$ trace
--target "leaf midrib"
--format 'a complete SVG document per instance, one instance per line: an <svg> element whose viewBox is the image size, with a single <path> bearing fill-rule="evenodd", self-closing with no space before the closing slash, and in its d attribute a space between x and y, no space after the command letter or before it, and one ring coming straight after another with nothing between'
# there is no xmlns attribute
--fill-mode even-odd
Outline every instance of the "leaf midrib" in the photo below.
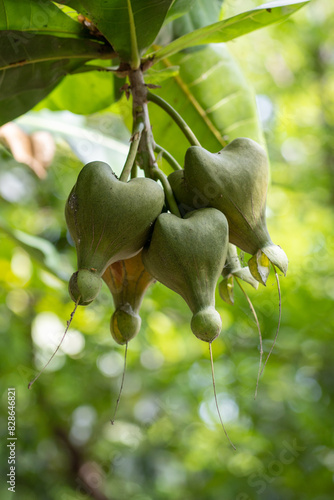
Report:
<svg viewBox="0 0 334 500"><path fill-rule="evenodd" d="M95 59L99 56L97 54L83 55L85 54L77 55L69 54L69 55L49 57L38 59L23 61L15 63L10 64L6 66L0 67L0 71L4 71L10 69L14 69L14 68L26 66L30 64L35 64L60 60L69 59L82 59L86 60Z"/></svg>
<svg viewBox="0 0 334 500"><path fill-rule="evenodd" d="M223 21L219 21L215 23L195 31L199 32L195 37L193 33L189 33L178 38L165 47L154 52L149 53L147 57L149 58L154 56L157 52L161 52L163 58L165 57L163 52L166 48L166 55L170 56L179 50L178 47L180 40L185 40L189 39L196 42L211 35L211 34L232 26L238 22L253 18L255 14L260 14L264 13L268 9L254 9L246 13L242 13L232 17L230 20ZM263 25L264 27L284 19L282 16L281 18L274 20L270 23ZM158 57L155 60L156 63L162 59ZM304 2L299 6L301 7L308 2ZM221 29L217 29L217 25L221 25ZM261 23L258 23L260 28L263 27ZM254 18L253 22L257 22ZM173 52L173 48L176 50ZM172 48L172 51L169 50Z"/></svg>

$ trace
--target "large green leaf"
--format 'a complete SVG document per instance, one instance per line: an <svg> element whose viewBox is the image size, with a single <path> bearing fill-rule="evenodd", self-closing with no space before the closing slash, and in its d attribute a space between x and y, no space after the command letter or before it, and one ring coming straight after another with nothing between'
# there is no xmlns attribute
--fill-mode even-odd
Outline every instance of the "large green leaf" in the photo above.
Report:
<svg viewBox="0 0 334 500"><path fill-rule="evenodd" d="M25 32L27 38L31 37L33 32L34 34L38 33L55 34L60 35L65 34L65 36L76 35L84 35L85 31L80 23L74 21L49 0L44 0L41 2L34 0L0 0L0 30L15 30Z"/></svg>
<svg viewBox="0 0 334 500"><path fill-rule="evenodd" d="M0 126L14 119L29 110L33 107L41 100L45 97L54 89L58 82L59 81L55 81L42 89L38 89L20 92L17 96L0 101Z"/></svg>
<svg viewBox="0 0 334 500"><path fill-rule="evenodd" d="M251 89L246 81L240 68L229 52L225 45L216 46L212 45L188 54L178 54L165 64L180 65L180 74L166 81L163 88L153 91L170 103L183 117L191 127L203 146L212 152L216 152L234 138L244 136L263 144L263 139L256 108L255 98ZM179 130L169 117L159 108L151 102L149 108L155 141L173 154L182 165L185 152L189 145Z"/></svg>
<svg viewBox="0 0 334 500"><path fill-rule="evenodd" d="M27 39L24 33L13 31L0 31L0 125L19 116L30 109L49 93L65 75L74 71L88 60L93 59L111 57L112 53L110 47L85 39L71 39L55 37L47 35L35 35Z"/></svg>
<svg viewBox="0 0 334 500"><path fill-rule="evenodd" d="M76 8L87 14L89 18L111 44L122 60L129 62L133 61L135 57L134 50L134 45L137 41L138 52L141 53L153 42L159 31L164 21L169 8L174 0L80 0L75 2ZM71 2L64 2L71 5Z"/></svg>
<svg viewBox="0 0 334 500"><path fill-rule="evenodd" d="M36 87L36 81L40 89L53 81L59 77L58 66L65 64L65 61L77 61L77 66L88 60L100 58L110 58L112 53L108 47L88 40L81 40L61 38L45 35L36 35L27 40L21 32L11 31L0 31L0 73L1 89L0 100L13 95L22 90L30 90ZM50 66L48 71L44 68ZM40 65L44 65L41 70Z"/></svg>
<svg viewBox="0 0 334 500"><path fill-rule="evenodd" d="M106 108L115 101L114 88L114 79L113 75L107 72L97 71L91 71L82 73L66 76L62 81L41 104L54 111L59 110L68 110L74 113L86 115L94 113ZM85 68L89 69L89 65Z"/></svg>
<svg viewBox="0 0 334 500"><path fill-rule="evenodd" d="M186 48L204 44L226 42L258 29L283 20L288 17L310 1L310 0L299 1L293 0L279 0L268 3L256 8L233 17L196 30L181 37L175 40L168 45L150 54L150 57L154 56L157 62L164 58L172 55Z"/></svg>

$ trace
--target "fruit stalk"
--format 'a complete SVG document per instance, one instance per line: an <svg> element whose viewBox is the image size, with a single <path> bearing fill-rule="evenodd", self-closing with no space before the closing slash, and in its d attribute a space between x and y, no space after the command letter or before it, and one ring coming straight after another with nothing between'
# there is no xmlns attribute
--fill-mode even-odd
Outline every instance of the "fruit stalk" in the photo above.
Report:
<svg viewBox="0 0 334 500"><path fill-rule="evenodd" d="M147 177L152 177L151 170L156 162L154 151L154 141L152 133L148 110L147 99L147 87L145 84L142 71L139 68L138 70L130 71L129 74L130 85L132 93L133 102L132 106L133 116L133 124L142 121L144 125L144 129L139 143L137 159L141 166L144 170Z"/></svg>
<svg viewBox="0 0 334 500"><path fill-rule="evenodd" d="M127 181L135 161L141 136L144 129L144 125L143 121L141 117L139 117L137 122L135 122L133 128L133 132L130 140L131 142L127 158L120 176L120 180L125 182Z"/></svg>
<svg viewBox="0 0 334 500"><path fill-rule="evenodd" d="M182 170L182 168L178 162L176 160L169 152L159 145L157 144L155 144L155 151L157 152L167 161L174 171Z"/></svg>
<svg viewBox="0 0 334 500"><path fill-rule="evenodd" d="M180 211L179 211L177 203L174 197L173 192L168 180L167 176L158 168L154 168L153 173L155 179L161 181L165 193L165 197L167 201L169 209L170 209L171 213L172 213L178 217L181 217Z"/></svg>
<svg viewBox="0 0 334 500"><path fill-rule="evenodd" d="M147 87L144 81L142 70L137 70L129 72L129 77L133 100L133 117L134 123L140 122L144 123L144 129L140 139L138 150L137 160L144 170L146 176L156 180L160 180L162 184L167 202L172 213L180 217L180 213L177 206L173 193L166 176L159 168L157 164L154 151L156 147L153 136L150 122L147 101L148 92Z"/></svg>
<svg viewBox="0 0 334 500"><path fill-rule="evenodd" d="M196 146L202 146L191 129L185 121L173 107L163 99L155 94L148 92L147 97L149 101L153 102L165 111L174 121L179 127L186 137L191 145Z"/></svg>

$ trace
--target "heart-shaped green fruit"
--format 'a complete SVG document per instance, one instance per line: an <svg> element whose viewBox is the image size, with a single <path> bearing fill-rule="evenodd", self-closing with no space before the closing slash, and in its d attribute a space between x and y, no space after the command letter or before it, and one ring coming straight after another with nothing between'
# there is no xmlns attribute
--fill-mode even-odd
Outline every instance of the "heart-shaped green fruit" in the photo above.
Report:
<svg viewBox="0 0 334 500"><path fill-rule="evenodd" d="M183 216L187 213L196 209L207 207L209 205L209 201L201 193L197 188L191 189L186 182L185 178L185 174L184 170L178 170L173 172L168 176L168 180L170 184L175 198L178 204L178 207L182 216Z"/></svg>
<svg viewBox="0 0 334 500"><path fill-rule="evenodd" d="M224 266L227 252L228 240L228 224L224 215L218 210L211 208L204 208L189 213L182 219L170 213L161 214L156 221L150 245L143 248L143 263L149 273L166 286L182 296L188 305L193 314L191 325L193 333L200 339L211 343L219 335L221 328L221 319L215 308L215 286Z"/></svg>
<svg viewBox="0 0 334 500"><path fill-rule="evenodd" d="M272 241L266 227L265 211L268 182L268 165L266 153L259 145L250 139L240 138L233 141L220 152L213 154L201 147L193 146L187 150L185 158L185 181L190 188L199 190L207 204L216 208L224 213L229 222L230 242L236 245L243 250L253 255L260 248Z"/></svg>
<svg viewBox="0 0 334 500"><path fill-rule="evenodd" d="M267 156L262 147L250 139L244 138L237 138L218 153L213 154L198 146L193 146L188 149L185 157L184 178L187 189L199 191L207 204L223 212L227 218L229 225L229 241L253 256L260 250L267 255L270 261L281 269L285 274L287 270L288 260L282 249L273 243L267 230L265 213L268 182L268 165Z"/></svg>
<svg viewBox="0 0 334 500"><path fill-rule="evenodd" d="M116 261L129 258L139 252L147 240L152 224L160 213L164 202L164 193L160 186L153 180L144 178L135 178L126 183L119 181L109 166L103 162L96 161L88 164L82 169L66 203L65 213L67 225L77 249L78 273L70 282L70 291L71 297L82 305L89 303L95 298L98 293L97 280L101 277L107 266ZM89 275L81 276L82 270L88 270ZM95 286L96 296L91 291Z"/></svg>
<svg viewBox="0 0 334 500"><path fill-rule="evenodd" d="M135 336L139 332L141 324L141 320L139 312L142 301L147 289L155 280L145 269L142 260L142 251L136 255L128 259L116 262L107 267L102 277L111 291L116 309L111 318L110 327L112 336L117 343L121 344L125 344Z"/></svg>

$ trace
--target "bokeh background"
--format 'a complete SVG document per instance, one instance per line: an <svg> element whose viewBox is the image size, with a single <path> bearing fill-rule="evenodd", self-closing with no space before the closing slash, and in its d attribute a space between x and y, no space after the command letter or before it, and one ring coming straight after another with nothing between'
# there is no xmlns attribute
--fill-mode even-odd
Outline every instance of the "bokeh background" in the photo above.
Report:
<svg viewBox="0 0 334 500"><path fill-rule="evenodd" d="M67 293L67 279L76 266L74 247L70 246L63 214L65 201L84 161L98 157L113 163L114 170L120 169L126 154L129 135L115 108L83 117L66 111L51 112L43 106L16 121L28 133L40 128L51 132L56 142L56 154L45 178L40 180L30 168L14 161L5 148L1 146L0 177L1 226L0 237L0 287L1 441L1 499L12 498L5 485L7 470L7 387L17 388L17 498L28 500L82 500L88 498L119 500L215 499L326 500L333 498L334 458L333 421L334 233L334 4L326 0L315 0L282 24L258 31L227 44L255 91L271 163L271 184L268 197L268 226L273 240L284 248L290 260L288 276L280 278L282 293L282 320L278 341L260 382L257 400L254 395L259 358L259 343L256 326L243 294L235 288L235 306L228 306L217 296L217 308L223 318L223 331L213 345L218 400L224 423L238 451L233 451L220 426L213 396L208 346L193 337L189 325L191 315L181 298L158 283L150 288L142 306L142 331L129 345L125 383L115 426L110 424L121 380L124 348L116 345L109 334L109 320L114 307L106 286L92 305L78 309L64 344L36 384L28 391L27 384L49 358L61 337L73 307ZM245 285L258 315L264 338L265 354L270 348L278 322L278 294L273 275L266 286L256 291ZM47 239L58 252L38 248L38 242L27 241L30 249L25 248L22 233L6 234L6 227ZM225 0L224 7L226 16L249 8L261 2ZM41 255L48 255L46 266L41 267ZM35 259L30 246L36 244Z"/></svg>

